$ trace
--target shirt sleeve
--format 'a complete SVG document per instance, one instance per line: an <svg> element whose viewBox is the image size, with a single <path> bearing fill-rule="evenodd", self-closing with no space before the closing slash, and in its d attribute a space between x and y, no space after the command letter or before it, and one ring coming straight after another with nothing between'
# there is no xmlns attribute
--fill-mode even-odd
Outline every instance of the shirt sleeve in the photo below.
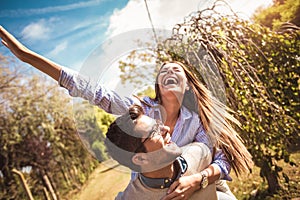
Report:
<svg viewBox="0 0 300 200"><path fill-rule="evenodd" d="M229 175L231 168L231 166L222 150L221 149L217 149L215 153L215 155L212 164L216 164L220 169L221 173L220 175L220 179L231 181L232 181L232 179Z"/></svg>
<svg viewBox="0 0 300 200"><path fill-rule="evenodd" d="M61 71L60 77L58 82L60 86L68 90L70 96L75 97L80 97L101 108L107 112L113 114L120 115L124 113L128 110L128 107L135 103L140 103L134 97L130 98L126 97L123 98L113 91L108 89L102 85L97 83L93 81L88 77L79 74L79 73L67 68L63 67Z"/></svg>
<svg viewBox="0 0 300 200"><path fill-rule="evenodd" d="M229 175L231 168L231 166L221 149L217 149L214 156L212 163L219 167L220 171L220 179L231 181L232 179ZM199 126L196 137L195 136L195 141L200 142L201 142L207 145L212 153L213 153L213 147L212 143L207 135L204 130L202 126L203 125Z"/></svg>

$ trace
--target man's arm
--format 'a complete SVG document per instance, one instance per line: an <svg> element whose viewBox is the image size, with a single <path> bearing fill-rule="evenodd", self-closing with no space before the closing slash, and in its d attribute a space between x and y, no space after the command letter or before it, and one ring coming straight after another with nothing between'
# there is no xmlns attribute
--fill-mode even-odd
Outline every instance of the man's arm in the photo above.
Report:
<svg viewBox="0 0 300 200"><path fill-rule="evenodd" d="M195 199L200 200L198 199L205 200L216 200L218 199L216 189L216 184L214 183L209 184L205 189L198 190L191 196L190 200L194 200Z"/></svg>
<svg viewBox="0 0 300 200"><path fill-rule="evenodd" d="M61 66L54 62L32 51L26 47L21 43L11 34L1 26L0 27L0 36L2 40L2 42L16 57L22 61L31 65L37 69L48 75L57 81L59 80L60 73L61 69Z"/></svg>
<svg viewBox="0 0 300 200"><path fill-rule="evenodd" d="M219 167L214 164L210 164L212 160L212 154L207 145L203 143L196 142L186 146L187 151L183 153L187 154L182 156L187 160L190 171L192 168L192 175L188 169L184 176L180 178L171 185L168 191L168 195L162 200L167 200L175 198L180 199L188 199L197 192L201 191L201 183L203 177L201 173L205 173L208 178L208 183L215 185L215 181L219 179L220 173Z"/></svg>

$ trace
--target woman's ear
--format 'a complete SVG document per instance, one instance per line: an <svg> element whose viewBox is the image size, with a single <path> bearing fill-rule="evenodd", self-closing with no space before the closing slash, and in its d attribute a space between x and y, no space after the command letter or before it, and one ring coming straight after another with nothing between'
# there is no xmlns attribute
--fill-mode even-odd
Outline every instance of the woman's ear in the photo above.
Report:
<svg viewBox="0 0 300 200"><path fill-rule="evenodd" d="M132 162L137 165L141 166L147 164L148 164L149 161L146 154L144 153L136 153L132 158Z"/></svg>

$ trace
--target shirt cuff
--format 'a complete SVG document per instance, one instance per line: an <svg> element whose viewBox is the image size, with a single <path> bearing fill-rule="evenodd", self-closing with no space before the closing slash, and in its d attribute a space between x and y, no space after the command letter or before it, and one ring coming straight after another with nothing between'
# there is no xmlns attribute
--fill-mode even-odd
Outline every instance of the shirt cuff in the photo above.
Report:
<svg viewBox="0 0 300 200"><path fill-rule="evenodd" d="M58 82L59 86L63 87L68 88L69 85L73 83L71 83L72 81L74 76L77 76L78 73L77 72L65 67L62 67L60 72L60 76L58 80Z"/></svg>
<svg viewBox="0 0 300 200"><path fill-rule="evenodd" d="M230 174L226 175L223 171L222 168L217 164L215 163L210 164L213 165L213 166L218 168L220 172L219 180L223 180L232 181L232 178L228 175Z"/></svg>

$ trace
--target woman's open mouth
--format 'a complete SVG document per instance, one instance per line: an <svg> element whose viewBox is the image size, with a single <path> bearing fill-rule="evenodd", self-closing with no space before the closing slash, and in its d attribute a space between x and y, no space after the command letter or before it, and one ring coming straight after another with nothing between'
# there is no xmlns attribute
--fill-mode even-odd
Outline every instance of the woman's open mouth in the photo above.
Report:
<svg viewBox="0 0 300 200"><path fill-rule="evenodd" d="M173 77L169 77L165 79L163 83L164 86L173 85L177 85L178 83L178 82L177 78Z"/></svg>

